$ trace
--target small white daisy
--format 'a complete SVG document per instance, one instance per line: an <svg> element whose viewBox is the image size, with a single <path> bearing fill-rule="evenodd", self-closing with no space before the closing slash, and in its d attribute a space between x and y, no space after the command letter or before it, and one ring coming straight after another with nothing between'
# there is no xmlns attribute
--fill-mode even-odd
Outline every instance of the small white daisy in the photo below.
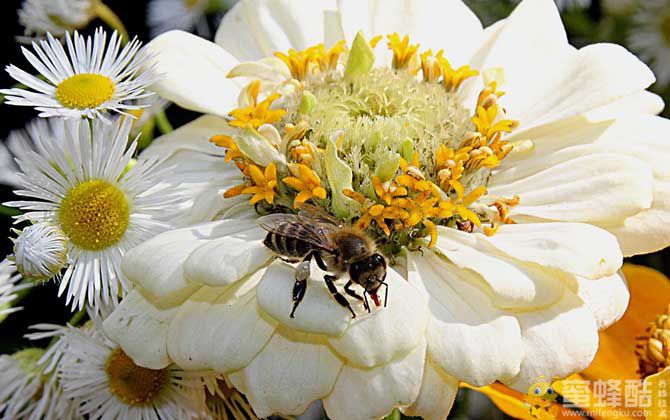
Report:
<svg viewBox="0 0 670 420"><path fill-rule="evenodd" d="M36 37L44 37L48 32L56 37L62 38L66 32L84 28L95 16L93 12L93 0L24 0L18 12L19 23L24 27L24 33L25 37L21 37L20 40L29 40Z"/></svg>
<svg viewBox="0 0 670 420"><path fill-rule="evenodd" d="M68 239L59 227L47 222L39 222L23 229L14 241L14 252L13 259L20 274L25 278L36 281L45 281L59 274L67 263Z"/></svg>
<svg viewBox="0 0 670 420"><path fill-rule="evenodd" d="M44 79L43 80L13 65L9 65L5 70L15 79L30 89L15 88L0 90L5 95L8 104L24 106L34 106L43 118L56 116L68 118L95 117L110 121L103 114L109 111L125 113L129 110L143 108L134 101L145 99L153 94L145 89L156 80L155 73L143 66L148 56L141 50L141 42L135 39L121 48L121 39L116 31L112 34L108 45L106 32L99 27L93 37L85 37L75 32L72 38L68 32L66 38L67 52L57 39L48 34L48 39L32 44L34 53L22 47L23 55Z"/></svg>
<svg viewBox="0 0 670 420"><path fill-rule="evenodd" d="M54 118L48 119L37 118L33 120L23 129L12 130L4 143L0 143L0 183L15 186L20 186L20 181L18 173L19 169L15 161L18 158L26 158L29 152L35 150L38 146L34 139L38 133L49 133L49 138L59 139L63 137L63 120Z"/></svg>
<svg viewBox="0 0 670 420"><path fill-rule="evenodd" d="M20 284L21 277L17 272L16 267L12 261L5 259L0 264L0 322L8 315L22 309L21 307L13 307L12 303L17 296L17 293L27 288L31 287L31 283L26 283Z"/></svg>
<svg viewBox="0 0 670 420"><path fill-rule="evenodd" d="M667 0L649 0L639 3L638 9L633 18L635 25L628 37L628 42L631 48L637 52L641 59L650 64L656 76L658 85L665 86L670 83L670 9Z"/></svg>
<svg viewBox="0 0 670 420"><path fill-rule="evenodd" d="M205 403L204 386L207 381L193 372L186 373L173 364L162 369L149 369L138 366L118 345L104 335L100 329L92 325L83 329L70 328L62 339L66 348L58 368L60 381L67 397L81 402L81 413L91 419L174 419L193 418L205 415Z"/></svg>
<svg viewBox="0 0 670 420"><path fill-rule="evenodd" d="M209 3L209 0L152 0L148 6L148 16L147 21L151 31L151 36L154 37L164 32L176 29L189 31L195 28L199 34L204 36L209 33L209 30L205 16L205 11Z"/></svg>
<svg viewBox="0 0 670 420"><path fill-rule="evenodd" d="M50 350L59 348L55 345L46 351L39 348L28 348L9 355L0 355L0 404L0 416L4 419L49 420L82 418L78 413L77 404L64 396L53 370L46 370L52 365L52 355L60 354ZM64 327L59 327L41 335L43 337L55 337Z"/></svg>
<svg viewBox="0 0 670 420"><path fill-rule="evenodd" d="M127 148L132 119L124 117L109 126L98 120L65 121L64 138L50 139L47 132L37 133L34 138L39 147L17 161L21 169L21 189L14 193L29 198L6 204L26 211L16 221L48 222L58 227L68 239L68 266L62 277L59 295L67 289L67 301L80 308L86 303L97 309L103 304L113 304L127 289L127 282L120 269L121 260L126 251L168 227L167 223L157 220L156 216L163 216L175 199L176 191L167 191L156 183L169 168L158 166L157 161L141 160L132 166L131 161L136 148L136 141ZM35 255L44 251L32 250Z"/></svg>

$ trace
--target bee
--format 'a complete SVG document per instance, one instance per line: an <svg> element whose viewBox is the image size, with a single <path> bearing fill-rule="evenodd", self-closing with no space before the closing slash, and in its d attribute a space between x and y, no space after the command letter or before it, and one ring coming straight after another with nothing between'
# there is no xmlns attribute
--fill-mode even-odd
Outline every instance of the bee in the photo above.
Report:
<svg viewBox="0 0 670 420"><path fill-rule="evenodd" d="M293 318L297 308L304 297L310 275L310 263L313 258L321 270L334 274L326 274L323 279L335 300L342 306L348 308L354 319L356 315L349 302L338 290L334 282L347 272L350 280L344 285L345 293L363 302L365 309L370 313L370 308L367 295L371 297L377 307L381 306L378 291L382 284L385 288L384 307L388 296L388 285L385 281L387 270L387 264L383 255L377 252L375 242L362 231L344 224L314 207L303 205L298 215L285 213L272 214L262 217L259 221L261 227L268 231L263 243L283 260L292 263L298 263L295 273L295 282L292 293L293 307L289 317ZM364 288L363 297L350 287L355 283Z"/></svg>

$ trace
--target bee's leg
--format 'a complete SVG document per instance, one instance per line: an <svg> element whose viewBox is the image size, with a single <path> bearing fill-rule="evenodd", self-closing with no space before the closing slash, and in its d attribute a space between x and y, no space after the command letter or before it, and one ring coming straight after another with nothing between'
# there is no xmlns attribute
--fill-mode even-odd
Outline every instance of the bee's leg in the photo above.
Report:
<svg viewBox="0 0 670 420"><path fill-rule="evenodd" d="M366 300L357 293L352 289L350 288L353 283L350 279L344 286L344 290L348 295L353 297L361 301L365 304L367 303ZM368 309L366 305L364 309Z"/></svg>
<svg viewBox="0 0 670 420"><path fill-rule="evenodd" d="M311 254L313 255L316 262L319 268L324 271L328 271L328 268L321 255L318 251L313 251Z"/></svg>
<svg viewBox="0 0 670 420"><path fill-rule="evenodd" d="M326 284L330 292L338 303L342 306L348 308L352 314L352 318L356 318L356 315L350 304L347 300L337 289L334 283L337 277L330 275L325 275L324 278Z"/></svg>
<svg viewBox="0 0 670 420"><path fill-rule="evenodd" d="M309 255L296 267L295 274L295 282L292 293L292 299L294 303L290 316L292 318L294 318L294 314L298 306L303 299L305 295L307 285L307 281L310 276L310 264L311 256Z"/></svg>

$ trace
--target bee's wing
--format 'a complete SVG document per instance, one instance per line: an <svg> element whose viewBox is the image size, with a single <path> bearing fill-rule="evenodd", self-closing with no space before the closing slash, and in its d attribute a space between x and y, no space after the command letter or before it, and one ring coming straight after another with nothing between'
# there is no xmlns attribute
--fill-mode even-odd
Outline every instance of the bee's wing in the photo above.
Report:
<svg viewBox="0 0 670 420"><path fill-rule="evenodd" d="M304 241L319 249L333 253L336 249L335 245L332 241L329 234L336 226L320 223L314 221L310 222L299 216L291 214L278 214L272 214L259 218L259 225L267 231L281 236L285 236Z"/></svg>
<svg viewBox="0 0 670 420"><path fill-rule="evenodd" d="M318 222L330 225L337 227L342 227L343 223L322 209L310 204L304 203L300 205L298 216L300 218L309 219L310 222Z"/></svg>

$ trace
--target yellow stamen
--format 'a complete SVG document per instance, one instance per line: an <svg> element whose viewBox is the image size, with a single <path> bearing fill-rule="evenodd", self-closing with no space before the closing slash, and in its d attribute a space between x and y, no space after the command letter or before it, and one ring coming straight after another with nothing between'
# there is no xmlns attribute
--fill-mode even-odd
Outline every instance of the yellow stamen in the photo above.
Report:
<svg viewBox="0 0 670 420"><path fill-rule="evenodd" d="M410 45L409 42L409 36L405 35L402 41L398 33L394 33L388 36L388 47L392 50L394 55L393 60L393 68L400 70L406 70L413 74L417 74L419 67L417 53L419 46L418 44Z"/></svg>
<svg viewBox="0 0 670 420"><path fill-rule="evenodd" d="M639 366L638 372L642 378L658 373L670 366L670 304L666 309L665 313L658 315L654 321L647 327L646 334L638 338L638 343L636 347L636 354L638 358Z"/></svg>
<svg viewBox="0 0 670 420"><path fill-rule="evenodd" d="M300 207L300 205L313 198L325 199L327 195L326 191L321 185L321 181L314 171L304 164L290 164L289 169L293 175L293 176L283 178L282 181L286 184L299 192L294 201L294 207L296 208Z"/></svg>
<svg viewBox="0 0 670 420"><path fill-rule="evenodd" d="M447 90L453 91L457 90L464 81L479 74L479 72L473 69L468 65L461 66L457 69L454 69L446 58L440 57L439 60L444 85Z"/></svg>
<svg viewBox="0 0 670 420"><path fill-rule="evenodd" d="M248 165L248 171L252 181L252 185L248 186L241 191L242 194L251 194L253 195L250 201L250 205L254 205L260 201L264 200L270 204L273 203L276 192L277 180L276 165L271 162L263 171L257 166L253 164Z"/></svg>
<svg viewBox="0 0 670 420"><path fill-rule="evenodd" d="M130 216L130 208L127 196L117 187L104 180L89 180L81 183L69 191L64 197L60 207L59 220L63 231L73 244L87 250L102 250L117 243L123 236L129 224Z"/></svg>
<svg viewBox="0 0 670 420"><path fill-rule="evenodd" d="M82 109L95 108L105 103L113 97L116 88L114 82L106 76L94 73L80 73L72 76L60 82L56 89L55 96L62 105L69 108L78 109Z"/></svg>
<svg viewBox="0 0 670 420"><path fill-rule="evenodd" d="M278 93L271 94L258 104L258 97L260 89L260 81L255 81L250 84L247 90L249 97L250 105L244 108L240 108L233 110L228 114L235 119L229 123L232 127L245 128L251 128L256 129L264 124L271 124L280 121L287 112L283 109L278 109L274 110L270 109L272 103L282 96Z"/></svg>
<svg viewBox="0 0 670 420"><path fill-rule="evenodd" d="M441 77L442 73L440 61L442 58L443 50L439 51L436 56L433 56L432 50L428 50L420 55L421 60L421 64L423 75L424 81L429 82L435 82Z"/></svg>
<svg viewBox="0 0 670 420"><path fill-rule="evenodd" d="M232 137L224 135L214 135L209 141L220 147L226 147L225 162L230 162L230 161L243 158L239 148Z"/></svg>
<svg viewBox="0 0 670 420"><path fill-rule="evenodd" d="M168 381L168 373L166 369L155 370L137 366L129 356L122 349L116 348L109 356L106 362L105 370L107 374L109 382L109 389L116 397L124 403L130 405L144 405L152 403L164 388Z"/></svg>

